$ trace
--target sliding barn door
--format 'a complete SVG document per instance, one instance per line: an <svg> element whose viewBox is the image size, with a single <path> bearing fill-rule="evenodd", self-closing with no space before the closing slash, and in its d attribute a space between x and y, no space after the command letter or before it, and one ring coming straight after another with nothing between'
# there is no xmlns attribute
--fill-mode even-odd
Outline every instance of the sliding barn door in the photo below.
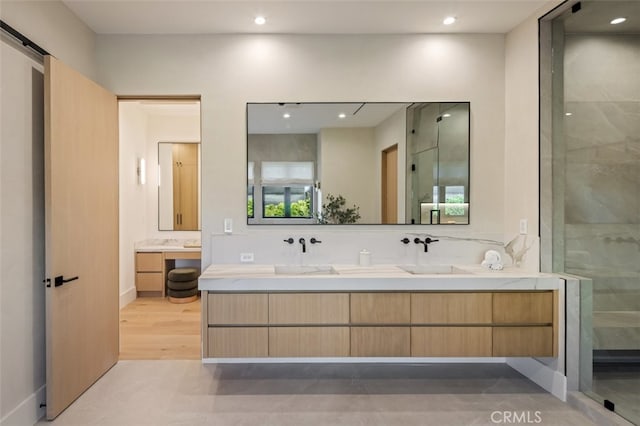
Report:
<svg viewBox="0 0 640 426"><path fill-rule="evenodd" d="M118 334L118 127L117 100L115 96L54 58L47 56L45 60L45 210L46 232L46 269L49 282L46 291L46 333L47 419L53 419L57 416L117 362L119 349Z"/></svg>

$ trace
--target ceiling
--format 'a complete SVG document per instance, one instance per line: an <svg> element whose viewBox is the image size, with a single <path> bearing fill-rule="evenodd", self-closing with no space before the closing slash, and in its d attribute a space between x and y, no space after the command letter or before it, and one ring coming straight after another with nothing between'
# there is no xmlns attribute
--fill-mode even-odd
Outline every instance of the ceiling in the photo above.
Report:
<svg viewBox="0 0 640 426"><path fill-rule="evenodd" d="M560 0L500 0L496 1L476 0L341 0L198 0L62 0L66 5L97 34L196 34L253 33L320 34L397 34L420 33L506 33L544 6L553 7ZM253 21L257 15L266 16L267 24L258 27ZM458 21L448 27L441 22L446 16L455 16Z"/></svg>
<svg viewBox="0 0 640 426"><path fill-rule="evenodd" d="M596 1L588 0L581 1L581 9L575 13L567 12L564 18L565 31L568 33L613 33L617 34L632 33L640 33L640 1L636 0L628 0L624 1L614 0L600 0ZM611 26L610 21L617 17L624 17L628 20L621 24Z"/></svg>
<svg viewBox="0 0 640 426"><path fill-rule="evenodd" d="M375 127L399 110L408 107L411 103L282 103L248 104L247 108L248 134L291 134L317 133L324 128L342 128ZM339 114L344 114L344 118L340 118Z"/></svg>

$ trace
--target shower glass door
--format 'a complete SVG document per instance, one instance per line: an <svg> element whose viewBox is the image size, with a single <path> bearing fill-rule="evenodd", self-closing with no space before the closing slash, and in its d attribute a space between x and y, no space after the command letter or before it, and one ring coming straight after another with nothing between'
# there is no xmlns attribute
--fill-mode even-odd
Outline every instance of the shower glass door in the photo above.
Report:
<svg viewBox="0 0 640 426"><path fill-rule="evenodd" d="M578 7L570 7L551 22L552 72L551 154L552 158L552 222L553 272L564 272L586 277L592 281L592 297L584 297L582 302L583 328L581 361L583 374L580 383L580 390L636 424L640 424L640 1L582 1ZM617 24L611 23L618 16L627 20Z"/></svg>

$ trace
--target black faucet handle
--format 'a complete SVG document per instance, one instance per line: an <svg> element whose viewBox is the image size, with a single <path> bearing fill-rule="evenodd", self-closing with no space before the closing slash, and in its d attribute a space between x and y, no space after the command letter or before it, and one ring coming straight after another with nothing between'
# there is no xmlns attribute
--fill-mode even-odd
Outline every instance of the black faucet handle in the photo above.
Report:
<svg viewBox="0 0 640 426"><path fill-rule="evenodd" d="M404 244L408 244L410 241L410 239L406 237L400 240L400 242L402 242Z"/></svg>
<svg viewBox="0 0 640 426"><path fill-rule="evenodd" d="M425 240L426 243L428 244L433 242L437 242L440 240L436 239L432 239L429 237L428 236Z"/></svg>
<svg viewBox="0 0 640 426"><path fill-rule="evenodd" d="M311 244L322 243L322 241L317 239L314 237L313 236L310 240L310 242Z"/></svg>
<svg viewBox="0 0 640 426"><path fill-rule="evenodd" d="M289 244L293 244L294 243L294 239L291 237L287 238L289 239L284 239L283 241Z"/></svg>
<svg viewBox="0 0 640 426"><path fill-rule="evenodd" d="M421 239L417 237L415 238L414 239L414 243L417 244L424 244L424 241L420 240Z"/></svg>

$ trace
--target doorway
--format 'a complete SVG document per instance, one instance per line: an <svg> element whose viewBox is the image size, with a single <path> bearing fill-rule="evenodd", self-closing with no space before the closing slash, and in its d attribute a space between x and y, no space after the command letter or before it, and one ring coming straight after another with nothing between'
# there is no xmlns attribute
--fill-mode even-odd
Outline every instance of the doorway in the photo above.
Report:
<svg viewBox="0 0 640 426"><path fill-rule="evenodd" d="M120 359L200 359L200 300L187 303L173 303L168 300L173 291L166 285L169 272L176 268L194 268L200 274L200 178L201 174L200 138L201 132L200 99L196 97L178 98L120 98L118 103L120 150L119 156L120 180Z"/></svg>
<svg viewBox="0 0 640 426"><path fill-rule="evenodd" d="M394 224L398 223L397 219L398 201L397 195L398 191L398 145L396 144L382 151L381 166L382 164L382 187L381 191L382 211L382 224Z"/></svg>

